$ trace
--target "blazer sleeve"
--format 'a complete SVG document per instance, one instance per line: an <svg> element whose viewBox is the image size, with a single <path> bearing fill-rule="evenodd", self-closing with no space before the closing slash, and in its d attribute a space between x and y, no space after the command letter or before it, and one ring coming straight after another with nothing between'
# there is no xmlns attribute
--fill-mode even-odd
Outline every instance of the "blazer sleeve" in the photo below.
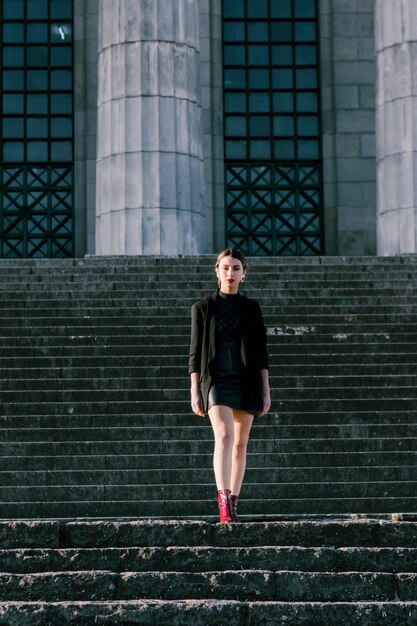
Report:
<svg viewBox="0 0 417 626"><path fill-rule="evenodd" d="M189 357L189 362L188 373L190 374L194 372L200 372L201 368L201 358L203 334L203 315L201 310L195 303L191 309L191 335Z"/></svg>
<svg viewBox="0 0 417 626"><path fill-rule="evenodd" d="M267 338L266 331L261 310L259 303L256 301L254 301L256 314L255 316L256 322L256 337L255 342L257 354L257 358L258 366L262 369L269 369L269 362L267 350Z"/></svg>

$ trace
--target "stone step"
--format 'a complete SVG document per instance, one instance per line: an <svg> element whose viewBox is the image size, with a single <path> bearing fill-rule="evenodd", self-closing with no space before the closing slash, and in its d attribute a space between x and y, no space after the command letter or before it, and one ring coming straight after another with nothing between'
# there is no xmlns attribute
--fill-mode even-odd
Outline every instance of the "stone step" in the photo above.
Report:
<svg viewBox="0 0 417 626"><path fill-rule="evenodd" d="M7 410L30 402L34 405L47 402L52 404L63 403L98 403L102 401L104 393L108 403L119 402L129 403L136 402L142 404L155 402L156 397L159 404L168 403L167 411L175 407L176 403L185 403L184 409L189 407L189 386L186 380L181 381L182 388L175 384L171 389L162 378L158 381L152 381L153 385L160 383L158 387L136 388L130 388L109 389L103 385L101 389L80 389L72 388L68 390L56 388L52 391L43 389L0 391L0 399L3 404L3 414L14 414ZM338 401L342 402L351 399L356 402L362 399L366 401L391 401L396 398L403 400L417 399L417 388L413 383L389 386L378 385L358 386L354 388L345 386L333 380L331 385L320 387L315 385L311 387L300 387L295 386L274 388L271 395L273 401L279 401L281 406L284 402L292 401L301 402L305 401L320 400L326 403ZM182 408L181 404L178 409Z"/></svg>
<svg viewBox="0 0 417 626"><path fill-rule="evenodd" d="M1 425L6 429L26 429L31 432L40 429L93 429L97 428L122 430L131 427L152 429L158 433L173 429L184 428L184 437L190 428L211 433L208 420L196 416L190 412L189 414L155 412L144 414L134 413L122 413L116 417L110 414L91 413L85 414L72 414L70 424L66 414L3 416ZM417 417L417 409L405 411L340 411L329 413L311 409L304 413L291 411L278 413L273 410L264 418L255 420L252 431L252 436L257 436L267 429L279 427L313 428L319 426L351 429L357 426L360 433L362 428L387 425L415 424Z"/></svg>
<svg viewBox="0 0 417 626"><path fill-rule="evenodd" d="M178 376L165 377L161 372L159 375L142 377L103 376L99 378L56 378L19 379L19 392L15 392L16 384L16 378L7 378L1 381L1 392L19 393L33 391L35 401L37 391L69 393L73 392L107 390L117 391L140 390L155 389L155 386L163 387L167 390L173 389L180 390L185 394L188 387L188 381ZM271 385L280 392L292 389L309 391L314 388L314 395L320 390L349 388L357 390L361 388L369 389L382 388L389 390L397 389L399 385L403 385L400 389L417 386L417 367L410 374L384 375L374 376L363 374L353 374L346 376L271 376L269 380Z"/></svg>
<svg viewBox="0 0 417 626"><path fill-rule="evenodd" d="M199 281L165 285L161 283L145 282L139 279L131 280L93 281L65 282L59 279L55 281L22 281L11 283L0 282L0 292L3 296L8 297L21 295L24 299L30 298L35 294L49 294L56 299L58 293L65 298L72 298L75 292L83 296L83 292L96 298L106 294L118 299L127 296L132 297L132 292L141 293L139 298L136 294L136 299L145 300L151 302L153 294L163 302L165 298L174 298L179 299L180 294L185 291L187 302L191 302L198 300L216 290L215 282ZM404 294L416 295L417 287L417 278L414 274L412 278L401 276L388 280L384 278L336 280L328 278L324 280L310 280L306 278L295 281L291 279L283 280L262 279L262 289L254 285L252 289L247 288L243 293L251 297L265 301L271 297L278 298L291 295L296 295L300 298L319 293L321 298L327 297L338 296L377 294L381 297L389 295Z"/></svg>
<svg viewBox="0 0 417 626"><path fill-rule="evenodd" d="M0 292L5 299L29 301L41 297L56 301L64 299L73 300L76 292L77 299L87 302L91 299L113 298L115 302L121 302L126 298L140 302L147 300L151 302L153 296L164 302L165 298L179 299L183 295L182 303L184 306L184 297L189 304L208 296L217 289L215 283L209 284L205 281L188 283L185 294L180 286L162 284L145 288L145 283L114 281L105 283L88 281L77 285L61 281L55 283L45 282L33 283L29 282L19 282L9 285L1 283ZM249 296L266 303L274 298L279 300L294 297L306 301L309 296L316 296L323 300L331 301L333 297L378 297L382 299L391 296L416 296L417 288L417 279L399 278L389 281L384 280L318 281L299 281L300 285L291 281L271 281L263 284L262 288L254 287L241 292Z"/></svg>
<svg viewBox="0 0 417 626"><path fill-rule="evenodd" d="M3 259L3 263L0 267L0 272L7 274L14 273L28 275L43 275L64 273L68 275L92 272L103 276L144 272L157 274L162 280L165 275L173 273L180 277L204 274L214 276L214 267L215 261L213 257L204 257L196 255L180 259L167 256L163 259L148 256L124 258L117 256L110 258L101 256L94 259L82 258L72 259L73 263L60 263L61 259L51 259L48 266L45 258L42 264L24 264L20 258L17 263L12 259ZM343 273L356 272L416 272L416 262L412 259L389 257L385 260L377 257L353 257L349 260L345 259L341 262L339 257L323 257L316 263L312 257L306 261L300 257L295 257L286 259L275 257L247 257L248 276L258 272L263 272L267 277L270 272L280 272L289 274L301 272L314 273L325 273L329 271L335 271Z"/></svg>
<svg viewBox="0 0 417 626"><path fill-rule="evenodd" d="M2 356L1 363L3 372L16 374L16 378L27 377L29 371L35 372L34 379L38 375L44 377L46 369L57 370L72 368L92 368L99 372L104 368L116 368L120 370L129 366L135 368L148 367L150 372L158 368L164 378L164 370L174 368L179 369L178 363L183 362L182 370L185 385L188 380L186 365L189 359L183 355L157 355L145 357L139 356L137 348L130 350L111 351L111 356L104 350L96 350L92 347L88 349L57 350L57 354L53 356L38 356L34 357L14 356ZM347 371L358 368L362 370L370 366L383 367L414 367L417 361L417 352L416 347L412 344L407 346L408 350L402 350L394 345L386 349L378 350L373 349L366 352L362 349L357 351L344 351L343 349L331 351L331 347L324 345L322 350L310 353L292 349L292 353L284 350L270 355L270 364L273 371L285 363L288 370L300 367L315 367L338 368L343 367Z"/></svg>
<svg viewBox="0 0 417 626"><path fill-rule="evenodd" d="M104 499L95 501L89 498L83 501L71 500L71 491L67 489L62 499L54 501L45 501L43 494L40 501L33 500L22 502L17 501L0 503L0 510L7 510L7 518L36 518L55 517L59 518L102 517L140 517L200 519L204 516L209 516L212 521L218 519L217 506L214 500L182 500L152 499L148 501L142 499L114 500ZM274 519L278 516L319 515L330 515L336 510L341 514L389 514L393 511L415 511L417 506L417 497L408 495L404 497L376 497L358 496L350 498L341 493L338 498L272 499L245 499L240 516L241 520L266 519Z"/></svg>
<svg viewBox="0 0 417 626"><path fill-rule="evenodd" d="M7 389L12 382L18 380L22 389L32 383L38 387L49 386L55 379L60 386L83 380L86 386L90 380L94 386L94 380L128 380L129 376L145 380L152 379L161 379L168 385L170 380L169 375L184 382L184 366L168 366L146 365L129 367L125 365L121 366L91 367L41 367L34 370L29 367L25 368L0 368L0 376L2 380L2 388ZM285 378L294 381L313 380L319 383L324 380L337 380L344 379L350 381L353 375L360 381L368 377L373 380L378 380L385 377L387 381L393 381L403 376L405 380L413 376L417 369L417 363L403 362L404 363L366 364L346 365L341 363L332 365L313 365L283 364L274 366L274 376L270 376L270 380L281 381Z"/></svg>
<svg viewBox="0 0 417 626"><path fill-rule="evenodd" d="M229 547L207 546L185 547L177 546L159 547L62 548L56 549L46 548L0 549L0 571L12 574L93 571L99 565L101 570L117 572L208 572L230 570L251 570L255 568L266 571L350 572L417 573L417 548L346 547L341 548L327 547L272 546L267 547Z"/></svg>
<svg viewBox="0 0 417 626"><path fill-rule="evenodd" d="M77 454L81 456L95 454L109 455L126 453L147 455L164 454L204 454L207 449L207 437L197 440L171 439L164 441L158 438L153 440L144 440L140 438L132 439L128 443L124 440L107 438L103 441L87 440L82 439L70 441L14 441L0 442L0 454L7 456L20 455L31 456L66 455ZM284 439L280 437L263 439L255 437L251 443L251 452L260 454L283 453L293 453L332 452L337 453L354 451L358 452L406 451L413 452L417 451L417 438L412 436L407 437L401 436L376 439L372 437L319 437L305 436L310 433L303 431L304 436L291 439Z"/></svg>
<svg viewBox="0 0 417 626"><path fill-rule="evenodd" d="M137 624L144 626L152 626L156 623L174 626L204 626L208 624L244 626L259 624L266 626L275 626L288 620L303 626L339 626L343 624L366 626L380 626L383 622L405 626L413 626L417 618L417 602L341 602L337 603L307 602L253 602L229 600L205 600L147 600L110 602L106 601L60 602L53 603L35 602L0 602L0 624L22 626L44 626L46 619L49 626L63 626L67 625L87 626L98 620L100 624L116 625Z"/></svg>
<svg viewBox="0 0 417 626"><path fill-rule="evenodd" d="M163 314L146 316L118 317L116 315L108 317L85 317L73 318L53 316L47 318L23 316L16 324L16 317L3 318L2 338L6 338L21 335L21 331L27 329L35 335L50 329L53 335L60 337L85 332L98 335L107 334L112 337L117 330L121 337L128 331L132 335L140 336L141 328L155 329L161 335L165 334L162 329L178 330L184 336L186 328L189 334L188 316L173 317ZM392 314L372 315L349 314L345 315L321 315L307 314L291 316L265 313L264 318L268 335L275 335L312 334L316 335L334 333L364 332L393 333L416 333L417 327L415 323L416 312L402 314L398 311ZM186 320L188 325L183 325Z"/></svg>
<svg viewBox="0 0 417 626"><path fill-rule="evenodd" d="M150 414L155 411L155 400L131 400L121 401L120 399L106 400L99 399L95 401L89 400L82 401L76 400L72 401L59 399L47 402L32 401L22 402L3 402L0 406L0 414L2 418L16 416L24 416L31 415L40 417L46 415L50 416L57 415L65 416L79 415L88 413L97 414L117 415L127 413ZM389 395L383 398L377 394L372 398L361 398L328 397L320 399L320 410L328 412L353 411L413 411L416 405L415 398L415 391L412 387L404 398L400 393ZM286 399L276 399L273 408L281 414L294 412L308 414L312 409L312 399L299 399L296 393L294 398L289 398L287 393ZM187 391L187 400L167 400L161 408L161 412L189 415L190 410ZM157 404L161 404L160 399Z"/></svg>
<svg viewBox="0 0 417 626"><path fill-rule="evenodd" d="M62 469L29 470L25 467L21 457L17 457L17 468L11 463L8 470L0 472L0 486L25 486L94 485L98 486L111 484L160 485L206 484L212 481L212 477L206 469L187 467L165 469L158 467L156 458L154 469L110 469L94 469L94 458L90 458L91 467L84 467L83 458L79 459L78 469L68 469L65 457L61 457ZM363 465L351 467L272 467L252 467L257 462L256 455L251 456L245 478L251 490L253 484L270 482L274 483L327 482L348 483L362 481L379 482L393 482L404 481L408 483L415 481L415 465L397 466L369 466L364 469ZM29 457L28 464L33 460Z"/></svg>
<svg viewBox="0 0 417 626"><path fill-rule="evenodd" d="M337 602L349 597L350 601L414 601L416 591L417 575L411 573L337 572L312 572L255 570L196 572L127 572L116 573L97 569L92 572L81 571L75 572L16 574L0 574L3 601L42 601L53 602L71 600L110 600L159 599L163 600L180 599L211 599L280 601L293 602L308 601Z"/></svg>
<svg viewBox="0 0 417 626"><path fill-rule="evenodd" d="M175 454L137 454L127 450L123 457L113 454L58 454L50 454L42 456L20 456L16 454L12 456L5 456L4 461L10 471L20 472L31 471L110 471L119 469L126 470L149 470L156 472L168 467L173 471L186 469L197 470L204 466L206 470L206 476L210 476L212 461L212 453L200 454L189 454L185 458ZM278 468L295 468L305 472L306 467L309 472L317 468L339 468L343 471L348 472L350 468L361 467L362 473L375 467L407 467L415 465L417 458L417 451L397 450L370 451L315 452L290 452L258 453L249 451L247 461L248 469L253 468L271 469Z"/></svg>
<svg viewBox="0 0 417 626"><path fill-rule="evenodd" d="M22 329L30 328L33 335L51 329L54 336L70 335L76 331L91 334L125 335L129 333L135 335L153 331L157 335L165 334L165 330L176 331L174 335L189 335L190 327L188 319L183 316L178 316L161 314L156 316L139 315L129 318L119 318L115 317L91 319L87 317L68 319L64 325L63 320L55 317L31 319L25 316L20 319L10 318L7 326L2 329L2 336L7 337L16 335L20 336ZM347 333L357 332L400 333L416 333L417 327L414 314L386 316L375 316L371 317L351 315L335 317L327 316L320 316L316 319L312 316L299 316L291 320L286 316L282 317L265 314L264 318L267 329L268 335L291 334L296 334L297 329L300 334L325 334L342 332Z"/></svg>
<svg viewBox="0 0 417 626"><path fill-rule="evenodd" d="M119 425L103 426L97 420L97 424L92 427L61 423L53 428L34 425L30 428L22 427L17 419L12 427L3 426L0 432L0 442L30 442L89 441L103 441L107 439L112 441L151 440L169 441L180 437L182 441L213 440L213 434L207 423L200 421L200 425L149 426L145 424L132 423L123 426ZM354 439L363 438L415 438L417 434L417 423L412 420L402 423L400 420L386 424L370 423L345 423L335 424L307 423L294 425L271 423L271 419L267 418L266 422L261 420L253 426L251 433L251 440L262 439L293 439L307 436L313 438L350 438Z"/></svg>
<svg viewBox="0 0 417 626"><path fill-rule="evenodd" d="M280 500L294 501L299 500L336 500L342 497L349 499L406 499L411 493L416 491L417 481L413 480L389 481L382 483L381 481L371 482L365 475L363 482L315 482L305 480L300 483L274 483L270 482L258 483L250 483L247 479L242 490L242 513L262 512L262 501L257 497L250 497L254 494L267 493L269 501ZM71 485L68 495L73 502L87 502L91 503L104 501L113 502L149 502L159 500L172 505L181 500L187 500L194 503L203 512L203 503L209 503L214 514L212 476L208 475L204 483L182 484L152 484L146 485L128 484L125 479L122 484L111 484ZM51 503L60 501L66 485L37 485L36 489L31 485L0 486L0 502L4 503L45 501Z"/></svg>
<svg viewBox="0 0 417 626"><path fill-rule="evenodd" d="M184 304L184 299L164 302L164 308L147 302L138 302L132 305L129 300L123 307L120 302L111 306L105 306L99 302L95 305L88 303L76 303L69 311L68 304L60 303L60 306L18 307L14 301L8 305L3 302L0 311L0 321L14 325L19 316L24 316L26 324L30 322L34 323L38 320L61 320L63 324L67 324L70 320L76 324L85 323L86 318L92 319L95 323L100 324L105 320L114 319L119 322L136 322L138 318L138 309L149 317L169 314L174 306L177 316L183 315L181 322L190 320L190 306ZM294 323L307 323L311 326L313 321L322 319L326 321L334 320L351 321L353 316L364 321L374 321L393 320L397 315L400 320L405 320L417 313L417 299L416 302L367 303L357 304L337 303L310 304L302 301L297 305L263 305L262 309L266 318L273 315L275 320L287 326L289 322Z"/></svg>
<svg viewBox="0 0 417 626"><path fill-rule="evenodd" d="M356 518L349 515L320 516L316 519L304 518L264 521L227 525L212 523L205 521L178 520L128 519L122 517L118 519L78 520L0 520L0 549L31 548L103 548L195 546L238 547L272 546L325 547L340 548L352 546L374 548L417 548L417 519L415 515L405 515L403 520L400 515Z"/></svg>

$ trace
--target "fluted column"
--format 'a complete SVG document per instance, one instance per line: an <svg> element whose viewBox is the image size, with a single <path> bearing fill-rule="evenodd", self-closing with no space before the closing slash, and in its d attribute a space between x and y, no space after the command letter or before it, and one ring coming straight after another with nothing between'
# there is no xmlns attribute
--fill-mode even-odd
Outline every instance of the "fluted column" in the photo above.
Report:
<svg viewBox="0 0 417 626"><path fill-rule="evenodd" d="M202 216L203 210L203 169L199 64L198 0L99 0L99 58L96 246L97 254L194 254L201 251L204 232Z"/></svg>
<svg viewBox="0 0 417 626"><path fill-rule="evenodd" d="M377 150L378 210L377 219L378 255L385 255L416 252L417 229L417 0L376 0L376 45L378 74L377 79Z"/></svg>

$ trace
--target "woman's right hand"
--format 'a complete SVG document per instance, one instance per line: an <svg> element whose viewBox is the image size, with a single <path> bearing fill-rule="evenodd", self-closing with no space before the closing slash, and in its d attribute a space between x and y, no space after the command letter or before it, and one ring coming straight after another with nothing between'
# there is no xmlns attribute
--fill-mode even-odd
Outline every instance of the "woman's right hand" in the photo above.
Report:
<svg viewBox="0 0 417 626"><path fill-rule="evenodd" d="M191 392L191 407L193 412L197 415L204 417L205 415L202 399L200 391L196 391L192 389Z"/></svg>

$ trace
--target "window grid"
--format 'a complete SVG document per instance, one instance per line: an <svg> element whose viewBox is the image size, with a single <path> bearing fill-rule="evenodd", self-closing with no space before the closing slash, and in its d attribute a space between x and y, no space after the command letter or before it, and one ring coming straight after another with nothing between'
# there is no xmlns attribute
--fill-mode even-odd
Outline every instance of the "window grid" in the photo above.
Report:
<svg viewBox="0 0 417 626"><path fill-rule="evenodd" d="M72 43L73 13L73 0L2 0L0 7L1 90L0 105L1 124L0 128L1 144L0 153L1 177L1 245L0 256L73 256L73 134L73 47ZM62 177L57 175L58 171L65 172L65 185L62 189Z"/></svg>
<svg viewBox="0 0 417 626"><path fill-rule="evenodd" d="M318 53L318 25L316 0L223 0L224 101L227 222L227 243L236 245L236 220L246 224L247 236L240 235L240 244L248 254L318 254L323 252L322 233ZM309 193L310 202L306 202L302 191L294 193L295 203L291 209L295 219L289 220L274 187L264 191L264 202L254 208L250 200L251 194L246 196L246 218L242 221L242 205L238 218L235 212L236 208L231 196L234 167L244 163L251 172L253 167L291 164L296 166L296 172L305 166L313 168L315 181L314 203ZM259 227L262 211L276 213L279 224L265 216L264 225L269 224L269 229L259 246ZM283 244L277 235L285 235L293 242ZM304 219L312 210L318 219ZM276 185L275 175L271 175L269 185ZM292 184L302 186L295 176Z"/></svg>

